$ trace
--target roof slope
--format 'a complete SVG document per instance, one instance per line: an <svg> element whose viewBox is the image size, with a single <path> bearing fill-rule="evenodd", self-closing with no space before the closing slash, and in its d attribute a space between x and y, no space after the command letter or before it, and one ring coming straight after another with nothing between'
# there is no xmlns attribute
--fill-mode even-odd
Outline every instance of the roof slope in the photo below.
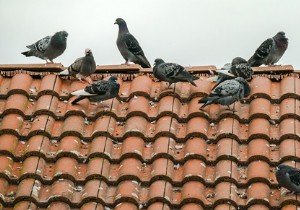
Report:
<svg viewBox="0 0 300 210"><path fill-rule="evenodd" d="M299 203L298 196L281 196L285 189L278 187L274 173L275 166L283 162L288 162L295 166L295 161L299 162L300 152L300 82L298 73L289 66L256 68L256 73L264 72L264 75L255 75L251 82L251 95L240 103L235 103L234 107L237 112L228 111L225 106L211 105L200 111L197 101L209 92L213 84L205 80L208 70L213 67L196 67L190 68L202 76L196 82L198 89L186 83L177 83L173 89L162 90L168 86L162 82L155 82L148 76L140 74L150 73L146 68L143 72L133 69L131 73L122 72L122 66L105 68L108 73L116 72L124 81L120 79L121 87L118 99L108 100L98 106L85 99L77 105L72 106L70 92L84 87L85 83L59 78L53 73L40 78L33 76L40 71L36 65L31 68L25 66L0 66L3 75L13 75L13 77L0 77L0 187L0 203L8 209L106 209L150 209L154 210L181 209L189 210L212 209L285 209L295 209ZM57 71L62 67L40 67L46 71ZM282 73L275 76L273 71ZM94 76L102 77L103 73Z"/></svg>

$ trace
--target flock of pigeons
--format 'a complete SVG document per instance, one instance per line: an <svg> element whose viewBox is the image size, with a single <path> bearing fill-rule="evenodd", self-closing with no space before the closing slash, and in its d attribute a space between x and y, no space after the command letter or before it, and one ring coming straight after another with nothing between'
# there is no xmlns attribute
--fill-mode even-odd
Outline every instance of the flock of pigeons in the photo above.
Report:
<svg viewBox="0 0 300 210"><path fill-rule="evenodd" d="M231 63L227 64L218 71L218 75L207 79L216 82L209 95L199 100L199 103L204 104L199 108L202 109L209 104L219 104L229 106L235 102L250 95L251 90L247 81L252 78L253 71L251 67L256 67L262 65L273 65L278 62L288 47L288 40L285 36L285 32L278 32L275 36L264 41L257 49L254 54L248 61L240 57L234 58ZM107 81L101 80L93 83L90 77L96 70L96 65L91 49L85 49L85 56L77 59L65 70L59 73L59 75L70 75L80 80L83 79L89 83L84 89L72 92L71 94L78 96L72 103L73 105L86 98L97 102L113 98L117 96L120 88L117 77L111 76ZM129 61L140 65L144 68L151 68L151 66L138 42L132 34L128 30L126 22L121 18L117 18L115 22L119 27L119 30L116 44L121 54L125 60L127 66ZM34 56L53 63L53 60L65 52L68 33L65 31L56 32L53 36L48 36L27 47L31 50L21 53L26 56ZM194 86L198 87L193 81L200 78L192 75L183 67L175 63L167 63L162 59L159 58L154 61L153 73L155 77L161 81L165 81L169 83L168 89L173 83L182 82L188 82ZM300 192L300 170L291 167L287 165L281 164L276 169L276 176L279 184L293 192Z"/></svg>

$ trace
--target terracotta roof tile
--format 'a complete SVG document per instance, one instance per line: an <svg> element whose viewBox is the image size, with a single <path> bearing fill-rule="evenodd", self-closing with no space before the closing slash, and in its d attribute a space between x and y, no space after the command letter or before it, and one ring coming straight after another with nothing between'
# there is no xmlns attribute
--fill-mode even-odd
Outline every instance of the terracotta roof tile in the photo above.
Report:
<svg viewBox="0 0 300 210"><path fill-rule="evenodd" d="M74 106L69 103L75 98L69 93L85 87L84 83L67 78L59 78L55 74L65 68L61 64L1 65L0 88L0 195L0 203L7 209L144 209L183 209L190 210L215 209L295 209L298 202L298 197L282 195L286 190L278 187L275 175L275 166L283 162L295 165L300 153L299 137L300 129L300 88L299 71L294 71L292 66L282 66L254 68L255 74L250 84L252 89L249 97L234 105L236 112L228 111L224 106L210 105L200 112L198 100L209 93L213 85L205 79L217 68L213 66L187 68L200 76L196 82L198 88L185 83L179 83L167 90L167 83L154 81L151 75L151 69L140 69L138 65L123 66L98 66L97 71L93 78L101 78L111 74L117 74L121 85L119 96L115 99L108 100L98 105L85 100Z"/></svg>

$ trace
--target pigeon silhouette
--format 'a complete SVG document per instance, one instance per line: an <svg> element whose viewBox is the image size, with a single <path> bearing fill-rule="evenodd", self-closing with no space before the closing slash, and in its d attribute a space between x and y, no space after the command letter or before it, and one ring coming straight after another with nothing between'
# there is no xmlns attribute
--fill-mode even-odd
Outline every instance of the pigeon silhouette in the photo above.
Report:
<svg viewBox="0 0 300 210"><path fill-rule="evenodd" d="M248 60L248 63L253 67L257 67L264 64L267 65L273 65L278 62L285 52L288 46L288 40L286 37L284 32L278 32L275 36L264 41L258 48L255 52L253 56Z"/></svg>
<svg viewBox="0 0 300 210"><path fill-rule="evenodd" d="M53 63L53 59L57 58L58 56L62 55L65 50L67 45L67 41L68 33L65 31L61 31L56 33L52 36L47 36L43 38L31 45L25 46L31 50L24 52L21 53L27 57L34 56L42 59L49 63L48 60L50 60L50 63Z"/></svg>
<svg viewBox="0 0 300 210"><path fill-rule="evenodd" d="M118 37L116 43L119 50L126 62L125 63L127 66L129 61L140 65L144 68L151 68L151 66L149 62L145 56L143 51L141 47L136 39L128 30L126 22L121 18L117 18L115 22L119 27Z"/></svg>

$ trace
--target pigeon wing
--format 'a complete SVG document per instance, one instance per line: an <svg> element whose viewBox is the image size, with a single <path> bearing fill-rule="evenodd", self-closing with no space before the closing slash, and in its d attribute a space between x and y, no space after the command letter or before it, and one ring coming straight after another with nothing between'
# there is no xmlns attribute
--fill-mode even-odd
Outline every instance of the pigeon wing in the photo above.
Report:
<svg viewBox="0 0 300 210"><path fill-rule="evenodd" d="M234 80L227 80L221 83L217 86L213 90L211 94L215 95L226 96L236 94L241 87L240 88L240 83Z"/></svg>
<svg viewBox="0 0 300 210"><path fill-rule="evenodd" d="M42 53L45 52L50 43L51 39L52 36L46 36L35 43L31 45L30 45L26 47L32 50L36 50Z"/></svg>
<svg viewBox="0 0 300 210"><path fill-rule="evenodd" d="M240 63L242 64L237 64L233 66L232 67L229 71L229 72L233 74L237 77L241 77L247 80L248 79L250 79L252 77L253 71L251 67L248 63Z"/></svg>
<svg viewBox="0 0 300 210"><path fill-rule="evenodd" d="M108 90L109 92L110 87L110 83L107 81L106 81L103 80L99 81L88 86L84 89L85 91L91 94L104 95Z"/></svg>
<svg viewBox="0 0 300 210"><path fill-rule="evenodd" d="M248 61L251 66L260 66L263 59L265 59L269 54L274 45L274 40L272 38L268 38L270 39L265 40L257 49L252 57Z"/></svg>
<svg viewBox="0 0 300 210"><path fill-rule="evenodd" d="M80 71L83 59L85 58L83 57L79 57L81 58L77 58L68 68L69 72L71 75L78 74Z"/></svg>
<svg viewBox="0 0 300 210"><path fill-rule="evenodd" d="M163 63L161 67L162 68L165 70L165 73L168 78L173 78L177 76L183 72L184 70L185 69L181 66L177 64L173 63Z"/></svg>
<svg viewBox="0 0 300 210"><path fill-rule="evenodd" d="M126 46L129 51L135 55L140 55L144 56L144 53L138 42L135 38L134 36L129 33L125 33L127 34L124 34L123 39Z"/></svg>
<svg viewBox="0 0 300 210"><path fill-rule="evenodd" d="M292 168L292 170L291 168L288 172L288 174L292 182L296 185L300 186L300 170Z"/></svg>

